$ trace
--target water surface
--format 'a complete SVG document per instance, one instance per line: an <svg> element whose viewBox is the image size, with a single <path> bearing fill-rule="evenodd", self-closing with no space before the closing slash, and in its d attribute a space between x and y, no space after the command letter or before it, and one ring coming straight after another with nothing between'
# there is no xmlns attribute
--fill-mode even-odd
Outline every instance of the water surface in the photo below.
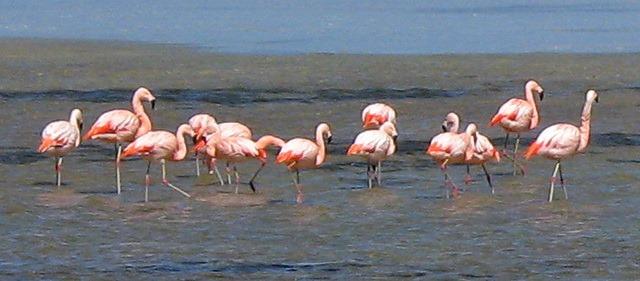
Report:
<svg viewBox="0 0 640 281"><path fill-rule="evenodd" d="M439 132L441 118L454 108L465 122L474 121L499 145L503 139L502 132L485 124L501 102L520 93L521 81L511 86L486 89L388 91L374 99L375 90L289 93L231 90L158 90L158 109L150 114L157 128L173 130L196 112L209 112L222 121L237 120L252 126L256 135L273 134L286 138L312 135L315 124L323 120L332 124L335 142L329 146L330 158L321 169L301 173L307 202L300 206L295 205L295 194L285 168L270 164L257 180L258 194L251 194L247 185L241 186L241 195L229 194L231 187L214 184L212 177L195 178L192 160L169 164L169 179L195 196L191 201L159 184L159 166L152 166L151 203L142 203L145 162L137 160L123 162L123 195L115 195L111 146L93 142L85 143L64 160L63 189L54 188L53 160L35 154L41 128L52 119L65 118L73 107L83 108L87 126L107 109L128 107L130 91L0 93L1 121L0 188L0 252L0 273L6 278L87 278L128 279L136 277L159 280L228 278L281 279L425 278L436 279L638 279L638 238L640 196L637 152L640 142L636 122L640 99L633 88L600 89L600 103L594 106L592 143L587 153L566 162L564 168L570 199L547 204L545 198L552 163L539 158L528 162L526 177L513 177L508 163L489 165L498 192L492 197L479 168L472 169L475 181L458 200L444 200L441 171L423 153L429 139ZM342 155L359 130L359 112L367 103L380 100L393 105L399 113L399 152L385 163L383 188L365 189L365 166L357 159ZM578 122L584 97L582 88L544 86L548 94L542 105L542 127L561 121ZM240 164L241 177L245 183L258 164ZM462 186L464 167L450 168L455 181ZM539 130L523 135L527 145Z"/></svg>

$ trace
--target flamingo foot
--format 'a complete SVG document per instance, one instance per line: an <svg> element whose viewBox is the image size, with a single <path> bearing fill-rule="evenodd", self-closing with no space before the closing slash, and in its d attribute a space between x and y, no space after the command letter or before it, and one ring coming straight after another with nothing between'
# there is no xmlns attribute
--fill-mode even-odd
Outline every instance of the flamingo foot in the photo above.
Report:
<svg viewBox="0 0 640 281"><path fill-rule="evenodd" d="M451 190L452 197L455 198L459 197L461 193L459 188L454 184L453 183L452 181L448 180L447 179L446 184Z"/></svg>
<svg viewBox="0 0 640 281"><path fill-rule="evenodd" d="M298 204L302 204L304 199L304 195L302 193L298 193L296 197L296 203Z"/></svg>

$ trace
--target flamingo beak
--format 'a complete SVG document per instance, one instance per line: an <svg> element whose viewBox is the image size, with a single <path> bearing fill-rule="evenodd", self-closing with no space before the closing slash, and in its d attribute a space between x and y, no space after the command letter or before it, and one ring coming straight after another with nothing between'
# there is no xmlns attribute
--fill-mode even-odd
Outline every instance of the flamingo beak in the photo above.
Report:
<svg viewBox="0 0 640 281"><path fill-rule="evenodd" d="M332 136L329 136L327 139L327 143L331 143L332 141Z"/></svg>
<svg viewBox="0 0 640 281"><path fill-rule="evenodd" d="M152 110L156 109L155 108L155 104L156 100L155 99L150 101Z"/></svg>
<svg viewBox="0 0 640 281"><path fill-rule="evenodd" d="M392 136L392 141L393 139L394 144L396 147L396 152L398 148L398 141L397 143L398 136L396 135L394 136Z"/></svg>
<svg viewBox="0 0 640 281"><path fill-rule="evenodd" d="M544 97L544 91L543 90L539 92L540 101L542 101Z"/></svg>
<svg viewBox="0 0 640 281"><path fill-rule="evenodd" d="M80 131L84 130L83 129L83 122L79 122L79 126L78 126Z"/></svg>
<svg viewBox="0 0 640 281"><path fill-rule="evenodd" d="M448 131L446 125L443 124L442 126L443 132L447 132Z"/></svg>
<svg viewBox="0 0 640 281"><path fill-rule="evenodd" d="M599 101L599 99L597 95L595 98L595 102L598 103Z"/></svg>

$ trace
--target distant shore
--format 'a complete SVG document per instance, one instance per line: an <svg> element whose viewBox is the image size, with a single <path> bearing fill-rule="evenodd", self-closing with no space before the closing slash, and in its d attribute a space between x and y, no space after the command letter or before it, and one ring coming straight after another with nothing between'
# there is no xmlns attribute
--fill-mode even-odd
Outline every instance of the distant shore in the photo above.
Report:
<svg viewBox="0 0 640 281"><path fill-rule="evenodd" d="M0 39L0 92L25 92L63 90L132 89L142 85L155 89L248 89L306 91L330 89L406 89L413 88L490 90L497 87L520 87L520 83L529 78L541 80L544 85L574 86L583 89L589 87L601 88L636 87L640 86L640 53L608 54L548 54L544 53L505 55L372 55L340 54L313 54L280 56L219 54L182 46L120 42L31 39Z"/></svg>

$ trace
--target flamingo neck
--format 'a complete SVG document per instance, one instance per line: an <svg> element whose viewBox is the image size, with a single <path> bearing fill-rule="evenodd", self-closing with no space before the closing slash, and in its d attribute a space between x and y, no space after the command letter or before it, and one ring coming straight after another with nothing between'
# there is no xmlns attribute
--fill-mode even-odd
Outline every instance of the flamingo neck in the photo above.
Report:
<svg viewBox="0 0 640 281"><path fill-rule="evenodd" d="M74 111L70 117L69 122L71 125L76 131L78 137L77 138L75 142L75 147L77 147L80 145L81 137L81 132L80 125L82 121L82 118L80 113L79 112L77 113Z"/></svg>
<svg viewBox="0 0 640 281"><path fill-rule="evenodd" d="M140 126L137 131L135 137L136 138L140 137L140 136L145 134L151 130L152 126L151 121L149 117L146 113L144 107L142 103L141 96L136 93L133 97L132 104L133 110L140 122Z"/></svg>
<svg viewBox="0 0 640 281"><path fill-rule="evenodd" d="M262 137L256 141L256 147L259 149L265 149L269 146L275 146L280 147L284 146L285 142L281 139L271 135L267 135Z"/></svg>
<svg viewBox="0 0 640 281"><path fill-rule="evenodd" d="M187 151L185 139L185 135L193 136L193 131L189 125L183 124L178 129L176 133L176 138L178 146L176 151L173 154L173 161L178 161L182 160L186 157Z"/></svg>
<svg viewBox="0 0 640 281"><path fill-rule="evenodd" d="M584 105L581 117L580 136L580 142L577 151L583 153L586 149L589 143L590 139L590 126L591 112L593 100L587 99Z"/></svg>
<svg viewBox="0 0 640 281"><path fill-rule="evenodd" d="M529 87L525 87L525 98L528 103L532 106L533 110L533 112L531 122L529 128L533 129L537 127L540 121L540 119L538 109L538 105L533 93L532 89Z"/></svg>
<svg viewBox="0 0 640 281"><path fill-rule="evenodd" d="M316 131L316 144L318 147L318 154L316 160L316 165L320 165L321 164L325 161L326 153L326 149L324 141L324 134L328 130L319 126Z"/></svg>

